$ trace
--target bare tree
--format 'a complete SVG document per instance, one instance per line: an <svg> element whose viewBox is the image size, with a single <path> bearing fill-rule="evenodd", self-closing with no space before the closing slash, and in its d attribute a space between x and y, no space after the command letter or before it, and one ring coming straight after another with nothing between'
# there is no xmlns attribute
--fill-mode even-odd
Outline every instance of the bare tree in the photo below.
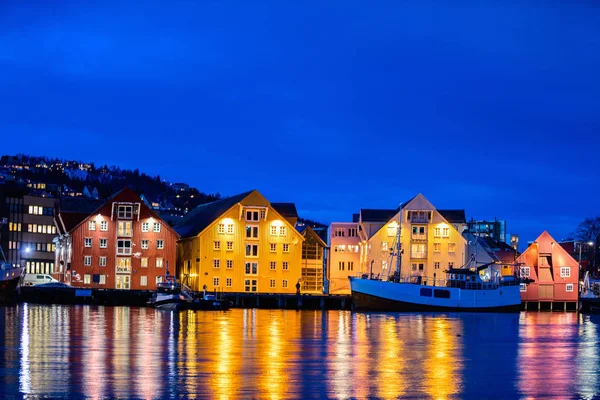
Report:
<svg viewBox="0 0 600 400"><path fill-rule="evenodd" d="M600 217L593 218L587 218L578 225L575 232L575 238L582 241L593 241L595 242L600 234Z"/></svg>

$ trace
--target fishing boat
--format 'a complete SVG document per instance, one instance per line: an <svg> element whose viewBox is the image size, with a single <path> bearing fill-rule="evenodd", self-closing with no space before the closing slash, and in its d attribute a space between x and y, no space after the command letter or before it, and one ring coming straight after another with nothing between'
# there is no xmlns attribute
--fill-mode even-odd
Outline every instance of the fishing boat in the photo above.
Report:
<svg viewBox="0 0 600 400"><path fill-rule="evenodd" d="M1 239L0 241L0 304L7 304L15 301L17 294L17 287L21 279L23 272L23 265L14 265L8 262L1 246ZM6 224L7 220L4 218L0 220L0 232L3 224Z"/></svg>
<svg viewBox="0 0 600 400"><path fill-rule="evenodd" d="M600 314L600 280L590 278L589 273L590 272L586 272L584 279L580 286L579 303L579 310L583 313Z"/></svg>
<svg viewBox="0 0 600 400"><path fill-rule="evenodd" d="M185 285L178 282L175 276L171 275L166 275L157 285L156 291L146 305L154 308L170 310L226 310L230 308L230 302L226 300L217 298L216 294L212 294L204 292L200 295L195 294Z"/></svg>
<svg viewBox="0 0 600 400"><path fill-rule="evenodd" d="M395 257L396 271L392 276L381 276L363 275L359 277L349 277L354 310L418 311L466 311L489 312L519 312L521 308L521 300L520 291L521 285L531 282L529 278L524 279L519 276L519 267L514 266L515 276L502 276L491 263L477 265L475 256L462 268L451 268L445 271L445 279L427 278L420 276L403 276L401 265L400 232L402 224L400 212L400 219L388 265L392 265Z"/></svg>

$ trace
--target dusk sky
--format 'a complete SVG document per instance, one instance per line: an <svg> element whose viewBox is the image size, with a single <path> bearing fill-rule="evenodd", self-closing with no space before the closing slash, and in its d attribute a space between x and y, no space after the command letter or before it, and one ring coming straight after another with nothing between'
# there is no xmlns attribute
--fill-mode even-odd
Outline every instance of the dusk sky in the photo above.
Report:
<svg viewBox="0 0 600 400"><path fill-rule="evenodd" d="M331 2L119 1L1 0L0 9L0 154L28 153L133 168L174 181L188 183L205 192L231 195L256 188L271 201L295 201L301 216L327 222L348 220L361 208L391 208L421 192L438 208L465 208L468 217L506 219L509 233L520 234L522 244L547 230L557 239L564 238L585 217L599 215L600 73L600 4L594 1L486 2L400 1L378 2Z"/></svg>

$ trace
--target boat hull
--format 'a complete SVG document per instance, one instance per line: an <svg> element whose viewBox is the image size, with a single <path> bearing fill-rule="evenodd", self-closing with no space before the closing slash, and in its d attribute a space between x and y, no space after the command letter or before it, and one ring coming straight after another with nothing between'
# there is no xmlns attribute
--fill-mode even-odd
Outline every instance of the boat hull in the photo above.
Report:
<svg viewBox="0 0 600 400"><path fill-rule="evenodd" d="M519 286L509 286L486 290L470 290L403 283L398 283L354 278L350 279L352 294L353 310L402 311L454 311L477 312L519 312L521 308L521 303Z"/></svg>
<svg viewBox="0 0 600 400"><path fill-rule="evenodd" d="M17 297L17 286L19 282L20 278L20 274L10 279L6 279L0 280L0 304L9 304L15 302Z"/></svg>

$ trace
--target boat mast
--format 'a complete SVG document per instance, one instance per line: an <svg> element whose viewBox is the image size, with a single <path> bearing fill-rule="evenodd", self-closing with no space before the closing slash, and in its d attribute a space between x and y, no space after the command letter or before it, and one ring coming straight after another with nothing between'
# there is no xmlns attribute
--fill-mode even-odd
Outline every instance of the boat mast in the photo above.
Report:
<svg viewBox="0 0 600 400"><path fill-rule="evenodd" d="M400 241L401 233L401 229L402 217L403 209L401 204L399 213L398 224L396 236L396 247L395 251L396 259L396 266L395 277L397 280L397 282L400 282L401 264L401 239Z"/></svg>

